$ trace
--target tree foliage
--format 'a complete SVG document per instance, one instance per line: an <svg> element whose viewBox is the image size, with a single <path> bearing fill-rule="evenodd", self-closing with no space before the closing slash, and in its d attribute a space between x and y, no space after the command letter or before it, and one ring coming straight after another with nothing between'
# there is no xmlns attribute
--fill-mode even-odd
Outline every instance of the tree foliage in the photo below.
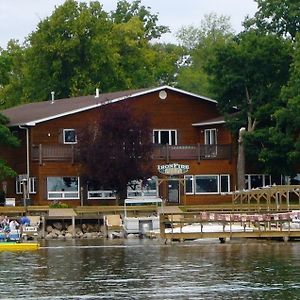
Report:
<svg viewBox="0 0 300 300"><path fill-rule="evenodd" d="M99 119L91 126L83 130L79 133L78 144L80 160L85 165L84 174L86 180L92 182L103 189L110 189L114 190L122 197L126 192L127 184L133 180L145 180L150 177L152 143L150 136L149 118L146 116L138 116L127 106L115 106L111 105L102 111Z"/></svg>
<svg viewBox="0 0 300 300"><path fill-rule="evenodd" d="M5 146L16 147L20 144L19 143L18 139L14 136L6 125L8 124L8 119L0 113L0 146ZM16 174L7 164L5 160L0 158L0 181L3 180L8 177L12 177L16 175Z"/></svg>
<svg viewBox="0 0 300 300"><path fill-rule="evenodd" d="M289 74L289 66L292 59L291 54L291 47L289 42L283 39L273 35L265 35L254 31L250 31L242 34L235 40L221 47L216 48L214 58L208 62L207 70L211 76L214 93L217 95L219 109L227 116L229 125L236 133L241 126L246 126L247 131L245 135L246 151L248 157L248 161L256 161L260 162L265 170L271 168L265 159L265 152L271 150L269 145L272 145L272 136L269 128L275 126L274 112L283 105L282 101L280 97L280 92L283 85L287 83ZM239 113L231 115L233 107L238 107Z"/></svg>
<svg viewBox="0 0 300 300"><path fill-rule="evenodd" d="M258 10L253 18L249 18L245 20L244 25L248 28L258 28L261 32L270 33L274 33L280 36L291 38L293 41L295 38L297 33L300 29L300 2L296 0L255 0L258 6Z"/></svg>
<svg viewBox="0 0 300 300"><path fill-rule="evenodd" d="M207 72L204 68L208 60L212 57L214 47L221 47L227 43L233 36L233 30L230 24L230 18L224 15L219 16L212 12L211 14L205 15L199 27L191 26L182 27L177 33L177 37L180 43L185 50L184 62L182 64L178 72L177 79L178 87L200 94L212 97L216 95L211 91L209 83L209 76Z"/></svg>
<svg viewBox="0 0 300 300"><path fill-rule="evenodd" d="M153 86L166 80L166 83L172 82L176 69L176 48L158 47L149 42L154 38L158 38L167 31L167 27L158 25L158 16L151 13L150 9L141 5L139 1L135 1L130 4L126 1L119 1L116 10L110 13L105 12L99 1L84 2L68 0L62 5L57 7L50 17L46 18L39 23L36 30L29 35L24 47L17 46L2 53L0 57L0 64L4 64L4 76L0 76L1 83L0 92L1 99L12 105L22 102L35 101L41 101L49 99L53 90L57 98L76 96L94 93L96 87L104 92ZM170 55L170 48L175 51Z"/></svg>

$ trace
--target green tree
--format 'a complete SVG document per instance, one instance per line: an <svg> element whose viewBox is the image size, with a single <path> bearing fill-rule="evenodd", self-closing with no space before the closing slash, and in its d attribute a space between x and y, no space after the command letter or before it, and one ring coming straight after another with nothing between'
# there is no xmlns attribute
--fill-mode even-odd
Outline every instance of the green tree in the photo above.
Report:
<svg viewBox="0 0 300 300"><path fill-rule="evenodd" d="M7 49L0 49L0 109L4 109L9 107L14 106L25 101L26 97L24 94L24 88L25 84L24 79L25 53L25 48L19 45L17 41L12 40L8 42Z"/></svg>
<svg viewBox="0 0 300 300"><path fill-rule="evenodd" d="M250 31L242 34L233 41L216 49L214 55L207 65L206 68L210 75L213 91L217 96L219 109L227 116L229 126L236 133L241 126L246 126L246 131L244 135L246 148L247 160L260 162L263 169L269 171L272 167L264 158L265 151L268 151L270 144L270 133L268 129L275 124L274 112L283 105L280 96L280 92L283 85L287 83L289 75L289 67L291 60L291 47L289 42L279 37L271 35L265 35L254 31ZM240 112L232 115L233 107L237 107Z"/></svg>
<svg viewBox="0 0 300 300"><path fill-rule="evenodd" d="M7 118L1 114L0 115L0 145L3 146L15 147L19 145L19 141L18 140L11 132L7 126L8 122L9 122ZM11 177L16 176L16 173L7 164L5 160L6 159L0 158L0 181L6 179L7 177Z"/></svg>
<svg viewBox="0 0 300 300"><path fill-rule="evenodd" d="M271 153L266 152L264 158L267 161L274 162L274 166L280 164L283 174L292 176L296 173L299 173L300 161L300 96L299 94L300 84L299 80L300 76L300 37L298 34L295 47L294 59L290 71L290 79L286 86L284 86L281 93L281 97L283 101L283 105L275 111L274 116L275 116L276 124L271 132L271 141L273 141L273 149Z"/></svg>
<svg viewBox="0 0 300 300"><path fill-rule="evenodd" d="M263 32L275 33L275 34L295 40L296 35L300 28L300 2L297 0L255 0L258 6L258 10L253 18L249 18L245 20L244 25L247 29L256 28Z"/></svg>
<svg viewBox="0 0 300 300"><path fill-rule="evenodd" d="M233 37L233 30L230 24L230 17L224 16L218 16L214 13L205 15L199 27L192 26L182 27L177 33L177 37L180 43L185 50L185 51L177 77L177 81L178 87L200 94L213 97L215 96L209 87L209 76L205 68L206 62L212 57L214 48L222 46Z"/></svg>
<svg viewBox="0 0 300 300"><path fill-rule="evenodd" d="M126 23L134 17L139 18L143 27L143 37L148 40L156 39L161 37L165 33L169 32L168 26L158 25L158 15L151 13L151 8L141 5L141 0L136 0L131 3L125 0L122 0L117 3L117 7L115 11L111 12L111 16L112 20L115 24L119 24Z"/></svg>
<svg viewBox="0 0 300 300"><path fill-rule="evenodd" d="M96 0L88 3L71 0L67 0L64 4L56 8L52 15L39 23L36 30L28 36L24 47L15 45L9 49L0 53L0 64L5 66L0 77L1 83L0 92L1 100L11 106L17 103L32 101L41 101L49 99L52 91L56 92L54 97L60 98L90 94L97 88L104 92L153 86L159 83L168 83L174 81L174 74L176 70L177 52L177 47L157 46L149 41L159 37L167 31L167 27L157 25L158 16L150 12L149 8L140 5L140 1L134 1L131 5L125 1L119 1L116 11L109 14L104 11L101 4Z"/></svg>

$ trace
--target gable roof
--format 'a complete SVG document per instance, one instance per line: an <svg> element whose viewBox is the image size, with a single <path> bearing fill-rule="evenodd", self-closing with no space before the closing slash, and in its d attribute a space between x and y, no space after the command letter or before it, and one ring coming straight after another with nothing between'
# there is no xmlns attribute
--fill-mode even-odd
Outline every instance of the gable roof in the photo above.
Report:
<svg viewBox="0 0 300 300"><path fill-rule="evenodd" d="M167 86L160 86L162 87L132 90L116 92L99 94L99 98L94 95L85 96L61 99L53 101L36 102L13 107L0 112L10 120L9 126L34 126L39 123L65 116L84 111L105 105L144 95L162 90L169 90L194 97L203 100L208 101L213 103L217 103L217 101L212 99L175 88Z"/></svg>

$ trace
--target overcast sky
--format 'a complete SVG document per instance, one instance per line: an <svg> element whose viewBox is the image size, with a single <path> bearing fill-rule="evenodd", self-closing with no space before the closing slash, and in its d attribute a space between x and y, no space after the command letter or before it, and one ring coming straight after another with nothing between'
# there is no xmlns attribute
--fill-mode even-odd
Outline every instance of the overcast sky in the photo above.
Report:
<svg viewBox="0 0 300 300"><path fill-rule="evenodd" d="M170 42L176 42L174 34L181 27L187 25L199 25L201 20L205 14L215 12L219 15L226 15L231 17L231 23L236 32L240 32L242 28L241 24L246 15L253 16L257 7L254 0L142 0L143 5L151 7L151 12L159 14L159 23L170 27L172 33L164 36L163 41ZM0 47L6 48L7 42L11 39L16 39L23 43L25 37L29 35L32 31L35 31L38 23L46 17L51 15L56 6L63 4L65 0L0 0ZM116 8L117 0L99 0L103 5L104 10L108 12Z"/></svg>

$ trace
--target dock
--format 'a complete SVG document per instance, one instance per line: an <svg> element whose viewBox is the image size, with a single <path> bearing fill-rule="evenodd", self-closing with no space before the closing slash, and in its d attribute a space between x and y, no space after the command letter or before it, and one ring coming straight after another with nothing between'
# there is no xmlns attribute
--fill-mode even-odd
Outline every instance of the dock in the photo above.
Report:
<svg viewBox="0 0 300 300"><path fill-rule="evenodd" d="M160 219L160 228L159 237L163 239L172 241L176 240L180 241L189 240L211 238L216 238L223 242L227 239L235 238L280 239L286 241L293 239L300 239L300 210L298 211L293 211L265 213L249 212L238 213L234 211L230 212L189 212L165 214L161 214Z"/></svg>

